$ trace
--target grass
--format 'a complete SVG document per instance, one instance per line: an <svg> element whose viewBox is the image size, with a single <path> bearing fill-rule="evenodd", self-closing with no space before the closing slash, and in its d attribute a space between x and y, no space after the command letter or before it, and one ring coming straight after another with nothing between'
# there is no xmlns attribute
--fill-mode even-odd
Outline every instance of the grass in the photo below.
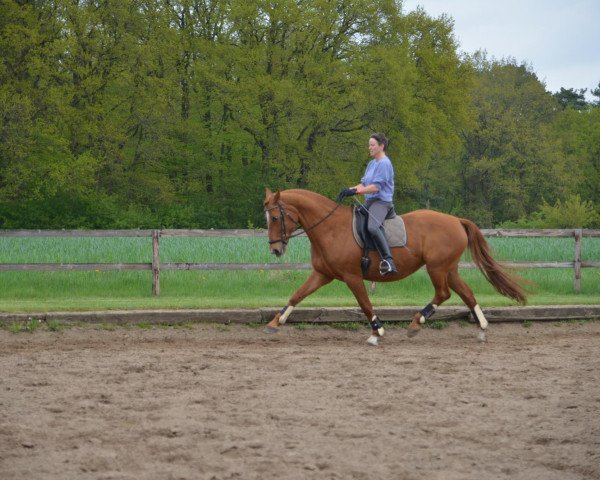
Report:
<svg viewBox="0 0 600 480"><path fill-rule="evenodd" d="M31 318L24 322L15 322L8 325L7 330L12 333L16 333L25 332L32 333L36 331L41 326L42 322L39 319ZM56 329L52 331L57 331Z"/></svg>
<svg viewBox="0 0 600 480"><path fill-rule="evenodd" d="M200 323L190 322L171 324L167 323L113 324L105 324L79 323L52 321L47 323L32 319L25 322L16 322L5 324L0 324L0 329L15 334L22 334L33 333L37 331L46 331L57 333L73 328L106 331L128 330L135 329L147 330L162 329L179 329L192 330L200 326ZM367 322L336 322L332 323L312 322L291 322L289 327L302 331L330 328L338 330L354 332L360 330L369 331L370 327ZM472 328L473 324L465 320L459 320L455 322L451 320L433 320L424 324L423 328L442 330L454 323L461 328ZM596 322L596 319L572 319L544 322L556 328L578 326L584 325L589 322ZM386 331L398 329L407 329L410 321L385 321L384 326ZM231 331L231 325L215 324L210 324L216 331L225 333ZM239 326L250 329L264 328L264 324L248 323ZM521 322L522 328L529 329L534 326L534 322L527 320Z"/></svg>
<svg viewBox="0 0 600 480"><path fill-rule="evenodd" d="M274 270L252 271L161 271L161 296L153 297L151 293L151 273L147 271L118 271L0 272L0 312L18 312L135 309L258 308L281 307L308 276L308 271ZM151 240L144 238L23 238L0 237L0 263L84 263L151 262ZM285 257L279 260L271 256L265 238L176 238L166 237L161 240L161 261L166 262L296 263L310 262L308 239L300 237L293 240ZM597 304L600 298L600 268L582 270L581 294L573 292L573 269L525 269L519 274L534 285L530 290L530 303L535 305L566 304ZM490 238L495 258L509 261L571 261L574 255L574 240L566 238ZM432 299L433 290L426 272L420 271L400 282L381 283L370 297L376 306L404 306L424 305ZM333 282L305 299L300 306L356 306L356 301L345 285L339 282ZM465 269L462 274L466 282L470 284L480 304L487 306L512 305L511 301L499 295L477 270ZM582 260L600 260L600 238L583 238ZM460 297L453 295L446 305L461 305Z"/></svg>
<svg viewBox="0 0 600 480"><path fill-rule="evenodd" d="M52 320L48 322L47 326L48 330L56 332L61 331L63 327L61 323L56 320Z"/></svg>
<svg viewBox="0 0 600 480"><path fill-rule="evenodd" d="M85 237L64 238L58 237L34 237L28 238L0 237L0 263L23 263L52 262L75 263L79 262L100 263L135 262L152 262L152 244L150 238L126 237L121 238ZM292 263L305 263L310 261L309 240L305 237L299 237L292 240L284 258L278 260L269 253L266 238L256 237L221 238L215 237L162 237L160 244L161 261L166 262ZM488 238L496 259L518 261L571 261L574 256L574 240L570 238L552 238L548 237L520 238ZM587 237L582 239L582 260L600 260L600 239Z"/></svg>
<svg viewBox="0 0 600 480"><path fill-rule="evenodd" d="M434 321L426 322L424 325L425 328L440 330L447 328L450 324L448 321L436 320L432 320Z"/></svg>
<svg viewBox="0 0 600 480"><path fill-rule="evenodd" d="M328 325L331 326L329 327L340 330L352 331L356 331L364 327L363 326L360 322L335 322Z"/></svg>

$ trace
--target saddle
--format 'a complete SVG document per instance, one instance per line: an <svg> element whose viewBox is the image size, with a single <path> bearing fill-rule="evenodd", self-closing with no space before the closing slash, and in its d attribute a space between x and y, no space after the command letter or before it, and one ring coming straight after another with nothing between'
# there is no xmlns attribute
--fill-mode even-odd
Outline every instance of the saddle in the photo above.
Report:
<svg viewBox="0 0 600 480"><path fill-rule="evenodd" d="M368 255L369 251L376 250L376 247L368 231L367 227L369 215L368 211L362 205L354 207L352 226L352 231L356 242L363 250L363 255L361 262L363 276L366 276L369 266L369 262ZM391 207L385 219L383 226L384 230L384 234L390 248L395 247L404 247L407 242L406 231L404 221L401 216L397 215L393 207Z"/></svg>

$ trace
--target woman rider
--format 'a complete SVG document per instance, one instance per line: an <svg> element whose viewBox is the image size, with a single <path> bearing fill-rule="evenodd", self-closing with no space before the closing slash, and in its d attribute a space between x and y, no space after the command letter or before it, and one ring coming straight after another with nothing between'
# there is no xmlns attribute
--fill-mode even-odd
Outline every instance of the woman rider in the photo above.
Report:
<svg viewBox="0 0 600 480"><path fill-rule="evenodd" d="M368 164L360 183L350 189L345 189L338 198L357 194L364 195L366 200L364 205L368 212L368 230L381 256L380 273L386 275L397 272L383 229L383 223L389 211L393 206L394 182L394 170L391 162L385 153L389 142L383 133L375 133L370 136L368 148L372 159Z"/></svg>

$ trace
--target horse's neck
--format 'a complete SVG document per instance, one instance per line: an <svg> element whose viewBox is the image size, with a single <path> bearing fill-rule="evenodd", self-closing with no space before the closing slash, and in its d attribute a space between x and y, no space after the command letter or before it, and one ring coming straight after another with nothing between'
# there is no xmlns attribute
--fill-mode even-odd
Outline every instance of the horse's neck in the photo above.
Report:
<svg viewBox="0 0 600 480"><path fill-rule="evenodd" d="M286 192L285 198L282 198L285 203L294 207L300 215L303 228L308 229L313 224L325 217L336 205L336 204L325 197L308 191L298 190L291 190Z"/></svg>
<svg viewBox="0 0 600 480"><path fill-rule="evenodd" d="M302 226L307 232L307 234L313 243L318 243L320 235L313 235L312 228L321 222L325 223L337 233L342 233L342 229L337 228L333 228L333 224L339 219L338 214L347 209L340 207L338 209L336 203L323 196L308 191L296 190L292 190L287 193L286 198L283 199L285 203L294 207L300 216L299 220ZM336 214L330 218L326 218L337 209Z"/></svg>

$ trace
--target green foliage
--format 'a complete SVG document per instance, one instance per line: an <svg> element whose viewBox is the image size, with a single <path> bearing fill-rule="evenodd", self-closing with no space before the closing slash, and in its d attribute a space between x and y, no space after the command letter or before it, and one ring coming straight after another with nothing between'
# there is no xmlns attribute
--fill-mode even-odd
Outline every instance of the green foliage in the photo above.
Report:
<svg viewBox="0 0 600 480"><path fill-rule="evenodd" d="M153 297L151 291L151 273L147 271L101 271L16 272L12 271L0 272L0 310L7 312L65 311L146 308L280 308L306 279L309 272L302 270L206 271L161 271L161 296ZM26 238L0 237L0 262L35 263L134 263L151 261L152 247L149 238ZM176 238L162 237L161 242L161 260L165 262L189 262L280 263L269 252L265 238ZM530 304L595 304L600 296L600 269L586 268L582 270L581 293L576 294L573 287L573 268L523 270L518 273L533 284ZM574 238L489 238L495 257L501 261L573 261ZM378 284L374 303L378 306L425 305L434 291L426 271L421 270L402 281ZM356 300L345 284L336 281L322 288L302 302L301 306L356 306ZM461 269L461 275L474 291L480 304L501 306L511 304L509 300L499 295L476 269ZM286 254L285 262L308 263L310 254L307 239L299 237L290 242L290 251ZM600 238L586 237L582 240L581 253L583 261L600 259ZM462 305L460 298L454 293L447 305Z"/></svg>
<svg viewBox="0 0 600 480"><path fill-rule="evenodd" d="M48 330L54 332L58 332L62 331L64 327L63 326L59 321L55 320L50 320L47 324L47 326Z"/></svg>
<svg viewBox="0 0 600 480"><path fill-rule="evenodd" d="M331 328L336 329L350 331L356 331L362 328L364 326L357 322L334 322L327 325L331 327Z"/></svg>
<svg viewBox="0 0 600 480"><path fill-rule="evenodd" d="M22 322L14 322L10 324L7 328L9 332L14 333L22 333L20 332L34 333L40 327L41 323L40 319L31 318L26 321Z"/></svg>
<svg viewBox="0 0 600 480"><path fill-rule="evenodd" d="M462 189L454 207L457 212L478 222L481 226L490 227L501 222L522 217L539 205L543 198L556 199L566 190L576 174L568 166L557 139L552 130L556 107L555 100L547 94L544 87L527 65L510 60L489 62L484 56L474 56L473 61L477 71L476 82L471 96L477 119L475 126L464 134L464 151L457 167Z"/></svg>
<svg viewBox="0 0 600 480"><path fill-rule="evenodd" d="M590 93L594 96L597 97L594 103L595 103L596 106L600 106L600 83L599 81L597 88L593 89Z"/></svg>
<svg viewBox="0 0 600 480"><path fill-rule="evenodd" d="M433 329L440 330L447 328L449 326L449 322L448 321L438 320L432 320L434 321L426 322L424 326L424 327Z"/></svg>
<svg viewBox="0 0 600 480"><path fill-rule="evenodd" d="M554 134L560 141L559 147L567 162L566 168L571 172L571 182L567 194L563 195L563 199L570 194L580 194L583 199L591 201L596 205L600 205L600 105L595 105L583 111L577 111L571 107L559 113L554 126Z"/></svg>
<svg viewBox="0 0 600 480"><path fill-rule="evenodd" d="M545 228L591 228L600 226L600 216L591 201L582 201L579 195L572 195L563 202L559 199L554 206L545 203L541 206L540 213L545 223Z"/></svg>
<svg viewBox="0 0 600 480"><path fill-rule="evenodd" d="M571 195L563 203L559 198L553 206L544 201L539 210L526 217L513 222L505 222L500 226L503 228L541 228L550 229L583 228L600 228L600 215L597 207L590 201L585 201L581 199L579 195Z"/></svg>
<svg viewBox="0 0 600 480"><path fill-rule="evenodd" d="M552 97L527 65L460 56L450 16L430 17L422 8L405 15L396 0L327 1L323 0L266 2L259 0L104 2L56 0L41 3L4 0L0 9L0 228L89 228L168 227L237 228L264 223L261 201L265 185L275 189L305 187L333 197L344 186L358 182L367 160L366 144L369 133L383 130L391 140L389 154L397 171L397 208L402 211L423 206L466 215L486 226L527 216L545 199L551 202L575 194L600 205L600 107L582 101L583 92L564 89Z"/></svg>
<svg viewBox="0 0 600 480"><path fill-rule="evenodd" d="M571 88L567 89L561 87L559 92L557 92L553 95L559 102L563 109L570 108L577 110L583 110L587 108L587 103L585 99L585 94L588 89L579 89L579 90Z"/></svg>

